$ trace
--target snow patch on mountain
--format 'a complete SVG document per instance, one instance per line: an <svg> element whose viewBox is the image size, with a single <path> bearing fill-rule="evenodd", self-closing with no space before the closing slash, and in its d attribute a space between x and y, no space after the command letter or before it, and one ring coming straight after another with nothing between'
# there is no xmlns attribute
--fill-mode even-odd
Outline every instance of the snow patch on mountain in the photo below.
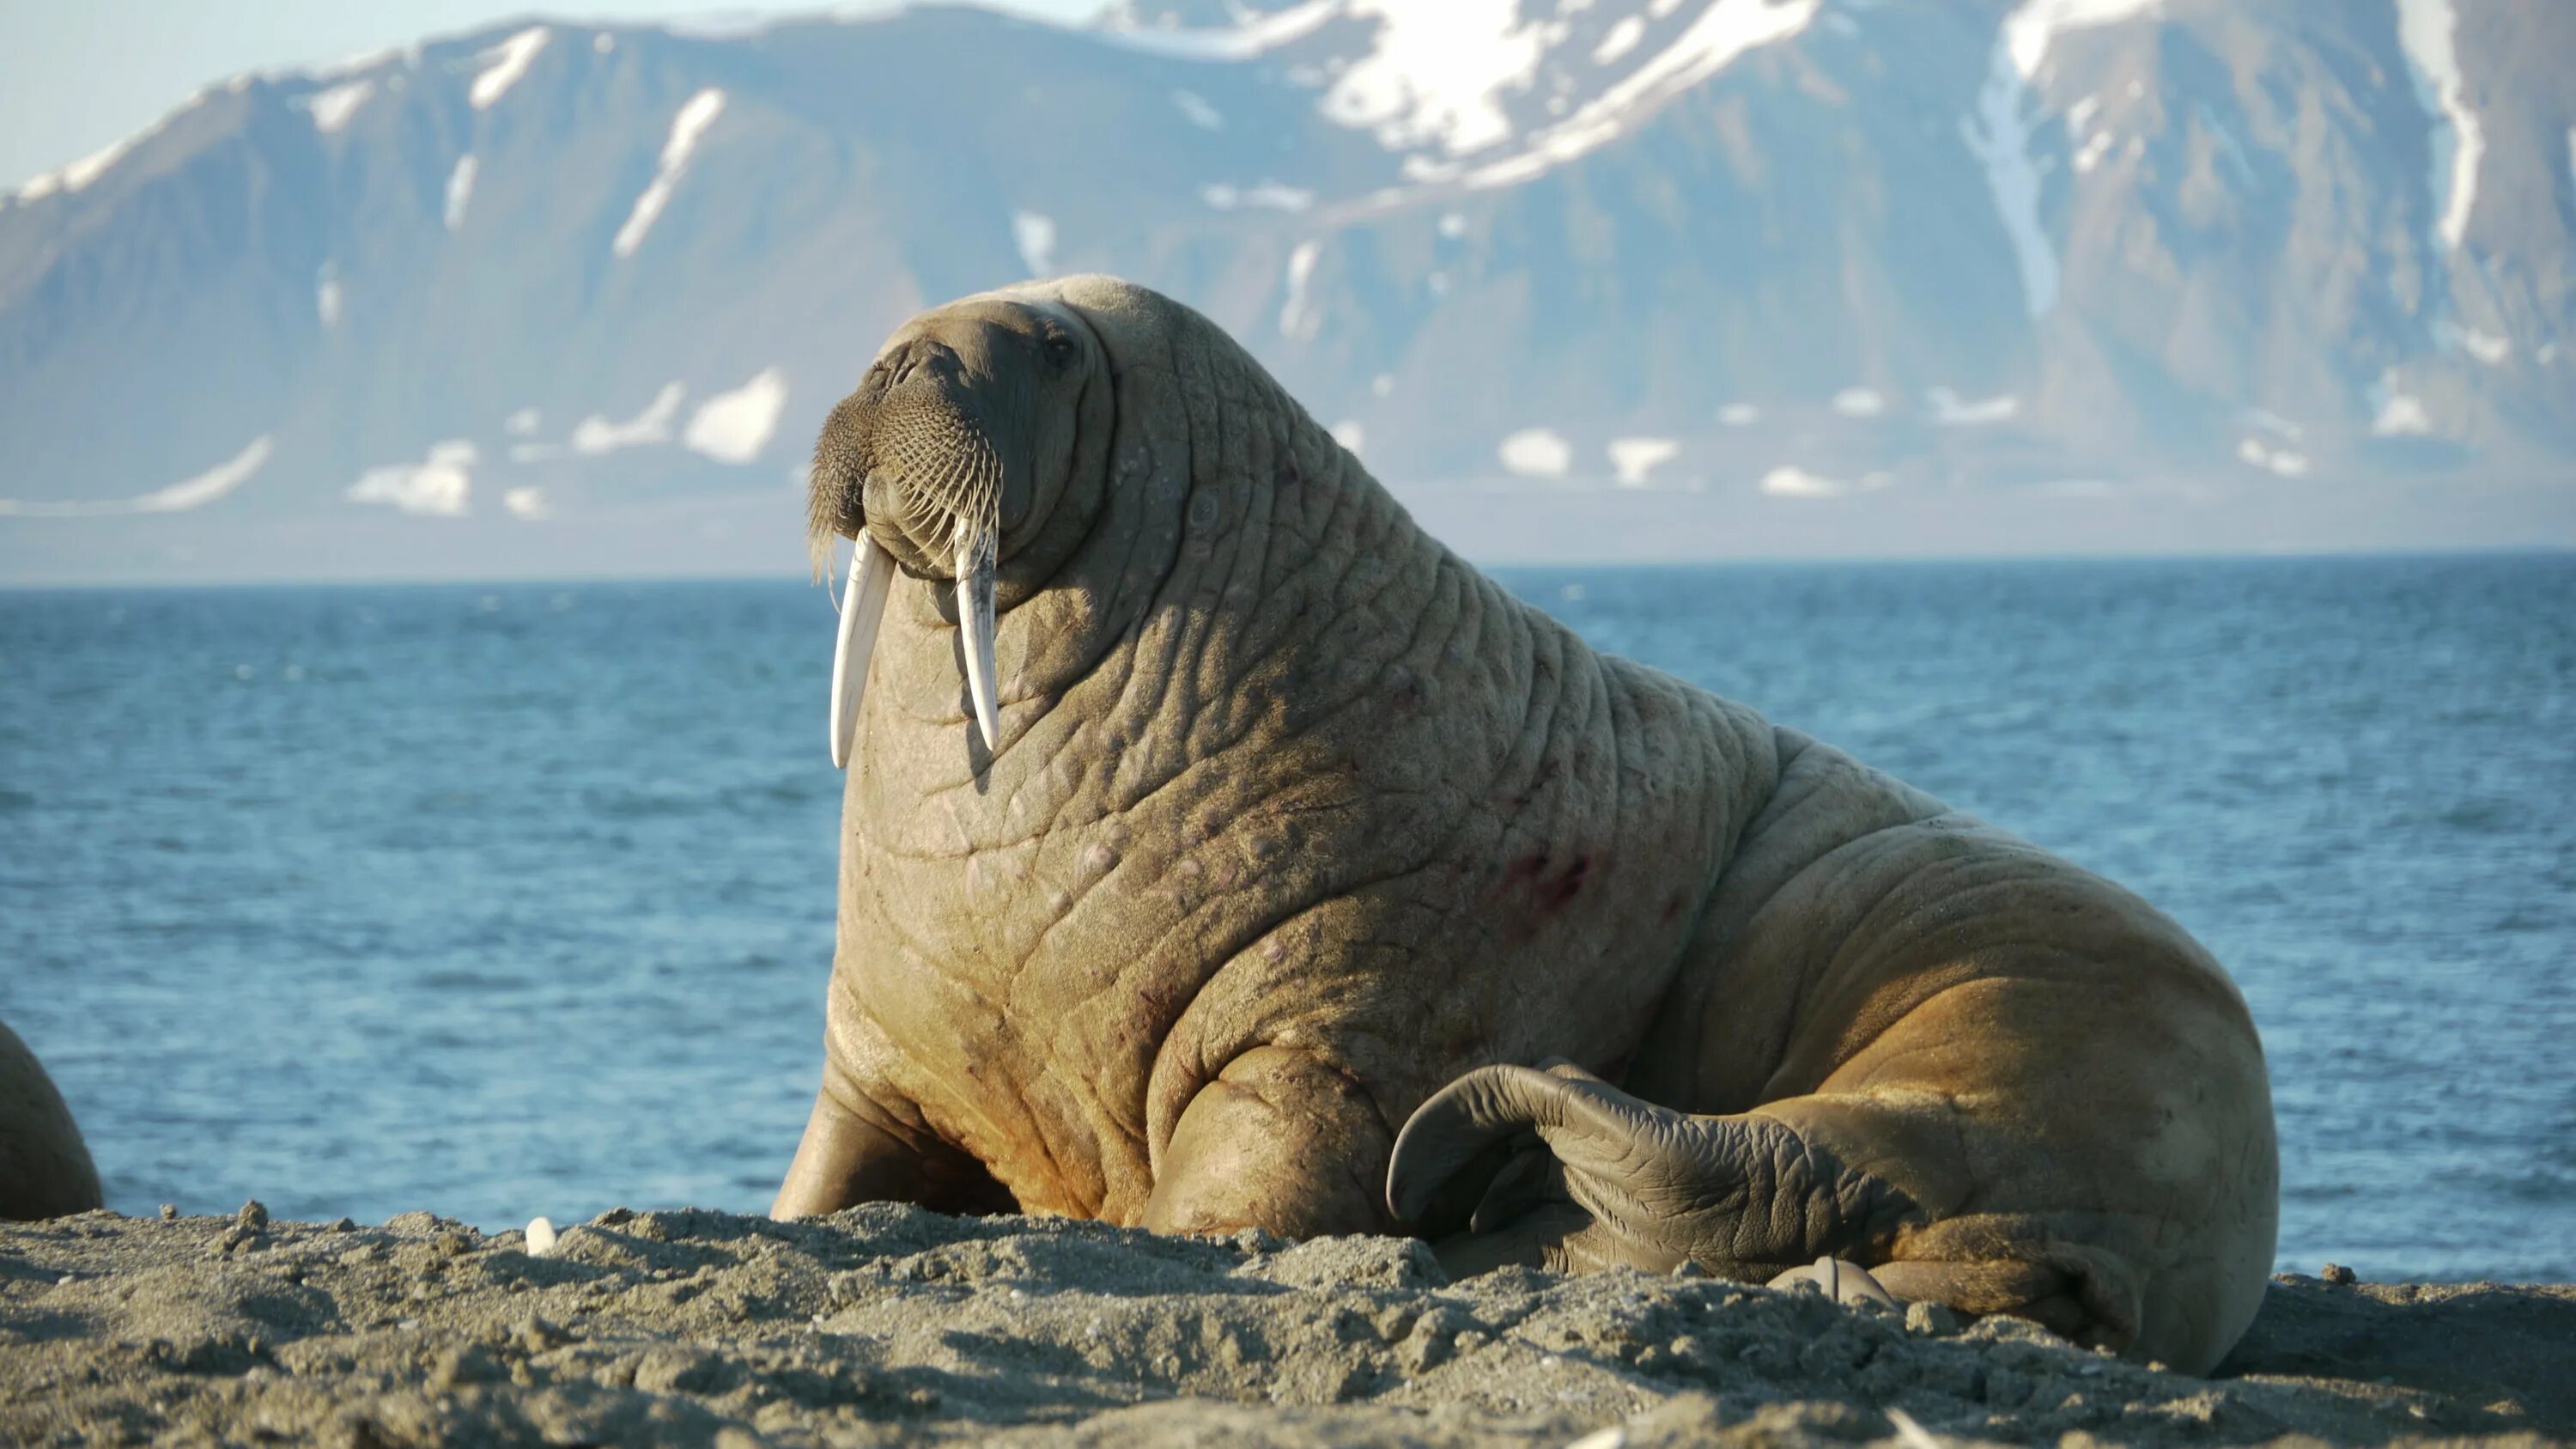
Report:
<svg viewBox="0 0 2576 1449"><path fill-rule="evenodd" d="M2373 421L2370 428L2374 435L2384 437L2426 435L2433 431L2430 413L2419 397L2396 391L2393 373L2384 377L2372 390Z"/></svg>
<svg viewBox="0 0 2576 1449"><path fill-rule="evenodd" d="M2276 448L2260 439L2249 435L2240 440L2237 450L2238 458L2250 466L2268 471L2283 477L2301 477L2309 471L2311 460L2304 454L2285 447Z"/></svg>
<svg viewBox="0 0 2576 1449"><path fill-rule="evenodd" d="M1265 208L1291 212L1301 212L1311 207L1315 199L1314 191L1266 179L1248 188L1240 188L1227 184L1212 184L1201 188L1201 200L1212 209L1222 211L1243 207L1258 209Z"/></svg>
<svg viewBox="0 0 2576 1449"><path fill-rule="evenodd" d="M666 205L704 133L722 113L726 102L725 92L711 86L699 91L676 113L660 156L657 174L637 198L628 218L613 238L612 252L620 258L632 256Z"/></svg>
<svg viewBox="0 0 2576 1449"><path fill-rule="evenodd" d="M2054 307L2060 284L2060 260L2040 216L2041 168L2031 149L2035 131L2030 114L2030 88L2058 35L2069 30L2115 23L2153 13L2159 0L2026 0L2004 20L1994 44L1987 77L1980 88L1974 116L1961 121L1963 141L1985 170L1991 196L2016 260L2029 317L2040 318ZM2079 171L2089 171L2101 158L2101 150L2089 145L2076 157Z"/></svg>
<svg viewBox="0 0 2576 1449"><path fill-rule="evenodd" d="M469 152L456 162L447 180L445 191L444 223L447 230L453 233L459 229L466 214L479 167L476 156Z"/></svg>
<svg viewBox="0 0 2576 1449"><path fill-rule="evenodd" d="M2019 398L2008 394L1977 400L1965 400L1948 387L1934 387L1927 390L1926 399L1932 422L1945 426L1976 426L2000 424L2012 420L2019 411Z"/></svg>
<svg viewBox="0 0 2576 1449"><path fill-rule="evenodd" d="M691 450L721 462L739 464L751 462L770 444L788 397L786 374L773 364L738 388L714 395L699 406L683 434L683 444Z"/></svg>
<svg viewBox="0 0 2576 1449"><path fill-rule="evenodd" d="M1560 478L1566 474L1572 459L1571 447L1563 436L1548 428L1540 427L1516 431L1501 440L1496 455L1507 471L1523 477Z"/></svg>
<svg viewBox="0 0 2576 1449"><path fill-rule="evenodd" d="M1678 440L1668 437L1623 437L1611 441L1607 446L1607 453L1612 463L1619 487L1645 488L1653 471L1676 456L1679 450Z"/></svg>
<svg viewBox="0 0 2576 1449"><path fill-rule="evenodd" d="M1671 96L1702 84L1749 51L1793 37L1806 29L1819 12L1822 0L1711 0L1706 9L1672 42L1563 120L1538 132L1518 155L1481 165L1463 176L1467 185L1481 189L1519 184L1591 152L1634 129L1643 118ZM1428 180L1445 179L1442 168L1408 164L1408 171Z"/></svg>
<svg viewBox="0 0 2576 1449"><path fill-rule="evenodd" d="M1528 88L1546 45L1545 24L1521 19L1518 0L1453 0L1440 6L1392 0L1349 0L1346 13L1376 21L1375 46L1349 64L1322 100L1323 114L1341 125L1370 131L1391 151L1434 145L1453 157L1479 151L1510 138L1512 127L1500 104L1503 90Z"/></svg>
<svg viewBox="0 0 2576 1449"><path fill-rule="evenodd" d="M471 471L479 459L478 450L470 440L454 439L433 444L422 463L387 465L367 469L343 494L351 502L389 506L403 513L422 517L461 517L467 512L471 489Z"/></svg>
<svg viewBox="0 0 2576 1449"><path fill-rule="evenodd" d="M1604 36L1593 52L1592 59L1596 65L1609 65L1632 51L1643 37L1647 24L1643 16L1633 14L1620 18Z"/></svg>
<svg viewBox="0 0 2576 1449"><path fill-rule="evenodd" d="M547 44L551 33L548 27L539 24L517 32L479 55L484 65L469 87L469 102L475 110L489 109L524 77L538 54Z"/></svg>
<svg viewBox="0 0 2576 1449"><path fill-rule="evenodd" d="M310 113L317 132L334 135L344 129L373 91L375 81L364 78L316 92L299 102Z"/></svg>
<svg viewBox="0 0 2576 1449"><path fill-rule="evenodd" d="M576 454L597 455L626 448L667 443L686 390L682 382L674 381L665 385L643 411L623 422L613 422L595 413L576 424L569 441Z"/></svg>
<svg viewBox="0 0 2576 1449"><path fill-rule="evenodd" d="M2429 191L2440 213L2435 232L2447 249L2459 247L2475 202L2484 141L2477 114L2467 104L2454 46L2457 18L2451 0L2397 0L2399 35L2420 102L2437 129Z"/></svg>
<svg viewBox="0 0 2576 1449"><path fill-rule="evenodd" d="M1320 326L1320 317L1308 304L1308 286L1319 252L1319 244L1312 240L1301 243L1293 249L1286 263L1285 281L1287 294L1279 318L1279 327L1283 336L1300 339L1313 337Z"/></svg>
<svg viewBox="0 0 2576 1449"><path fill-rule="evenodd" d="M63 501L35 501L0 498L0 516L73 518L168 513L195 509L231 493L263 467L273 453L273 437L264 433L233 457L197 475L146 494L126 499Z"/></svg>
<svg viewBox="0 0 2576 1449"><path fill-rule="evenodd" d="M1012 227L1015 243L1029 276L1042 278L1053 275L1053 251L1057 233L1054 221L1047 215L1019 210L1012 215Z"/></svg>
<svg viewBox="0 0 2576 1449"><path fill-rule="evenodd" d="M1270 50L1294 42L1346 11L1348 0L1309 0L1229 29L1170 29L1118 28L1091 32L1123 48L1180 60L1219 62L1251 60Z"/></svg>
<svg viewBox="0 0 2576 1449"><path fill-rule="evenodd" d="M1784 464L1767 471L1759 483L1760 492L1769 496L1793 498L1827 498L1841 496L1851 491L1850 486L1841 480L1816 473L1798 465Z"/></svg>

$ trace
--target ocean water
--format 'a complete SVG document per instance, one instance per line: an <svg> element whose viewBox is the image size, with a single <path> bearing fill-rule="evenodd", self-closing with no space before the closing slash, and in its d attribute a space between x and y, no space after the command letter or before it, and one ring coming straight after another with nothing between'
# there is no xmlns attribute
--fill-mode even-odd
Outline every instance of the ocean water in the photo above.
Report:
<svg viewBox="0 0 2576 1449"><path fill-rule="evenodd" d="M253 1195L286 1216L373 1220L421 1206L494 1227L630 1204L763 1208L792 1150L815 1078L832 927L836 783L823 743L831 609L817 588L751 584L0 593L0 1012L43 1056L80 1117L118 1210L226 1211ZM2284 1141L2283 1266L2341 1261L2371 1275L2576 1281L2576 557L2548 556L1506 571L1505 580L1594 641L1742 700L2145 893L2199 934L2243 985L2265 1038Z"/></svg>

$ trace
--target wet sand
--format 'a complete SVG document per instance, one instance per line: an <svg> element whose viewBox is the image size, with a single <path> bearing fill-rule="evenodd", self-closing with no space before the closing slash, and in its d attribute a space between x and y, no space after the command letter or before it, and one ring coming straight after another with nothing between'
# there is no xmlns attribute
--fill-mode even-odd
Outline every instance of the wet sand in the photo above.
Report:
<svg viewBox="0 0 2576 1449"><path fill-rule="evenodd" d="M786 1225L716 1211L613 1212L567 1229L544 1257L517 1231L489 1235L419 1212L376 1226L272 1222L251 1206L235 1218L129 1219L106 1213L0 1228L0 1442L52 1445L147 1443L862 1445L950 1441L1049 1444L1393 1445L1894 1442L2249 1444L2296 1436L2349 1444L2479 1436L2576 1438L2576 1287L2346 1284L2279 1278L2253 1331L2216 1377L2196 1379L2079 1350L2014 1319L1964 1324L1924 1304L1900 1314L1701 1279L1503 1272L1452 1284L1421 1245L1393 1238L1184 1240L1049 1218L960 1219L874 1204L821 1221Z"/></svg>

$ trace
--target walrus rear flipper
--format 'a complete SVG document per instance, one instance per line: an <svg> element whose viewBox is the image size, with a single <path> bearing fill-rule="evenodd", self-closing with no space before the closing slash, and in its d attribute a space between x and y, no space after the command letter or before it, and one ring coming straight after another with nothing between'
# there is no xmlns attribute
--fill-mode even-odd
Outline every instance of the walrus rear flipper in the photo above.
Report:
<svg viewBox="0 0 2576 1449"><path fill-rule="evenodd" d="M1515 1262L1573 1272L1623 1265L1661 1273L1687 1262L1718 1277L1766 1284L1822 1258L1848 1260L1896 1299L1936 1302L1970 1315L2004 1314L2029 1318L2075 1342L2125 1352L2139 1340L2142 1289L2135 1273L2114 1253L2052 1238L2027 1218L1972 1216L1936 1222L1884 1178L1846 1166L1811 1136L1760 1111L1728 1117L1689 1116L1640 1101L1577 1069L1497 1066L1464 1075L1418 1109L1398 1139L1389 1175L1389 1206L1414 1223L1449 1177L1471 1159L1519 1136L1525 1148L1495 1179L1467 1232L1441 1238L1435 1249L1452 1271L1465 1274Z"/></svg>

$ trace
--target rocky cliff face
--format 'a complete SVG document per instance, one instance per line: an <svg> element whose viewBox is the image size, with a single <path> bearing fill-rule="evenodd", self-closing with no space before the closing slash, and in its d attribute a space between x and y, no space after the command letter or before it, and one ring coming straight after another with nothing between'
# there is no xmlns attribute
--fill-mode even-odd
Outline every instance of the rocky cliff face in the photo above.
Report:
<svg viewBox="0 0 2576 1449"><path fill-rule="evenodd" d="M437 42L319 72L243 77L195 96L143 137L24 185L0 206L0 578L793 569L798 489L811 431L895 323L919 306L1035 273L1109 269L1185 297L1241 336L1438 531L1485 557L2576 542L2576 70L2576 8L2501 0L1466 0L1435 6L1388 0L1137 0L1080 32L951 7L713 34L541 23Z"/></svg>

